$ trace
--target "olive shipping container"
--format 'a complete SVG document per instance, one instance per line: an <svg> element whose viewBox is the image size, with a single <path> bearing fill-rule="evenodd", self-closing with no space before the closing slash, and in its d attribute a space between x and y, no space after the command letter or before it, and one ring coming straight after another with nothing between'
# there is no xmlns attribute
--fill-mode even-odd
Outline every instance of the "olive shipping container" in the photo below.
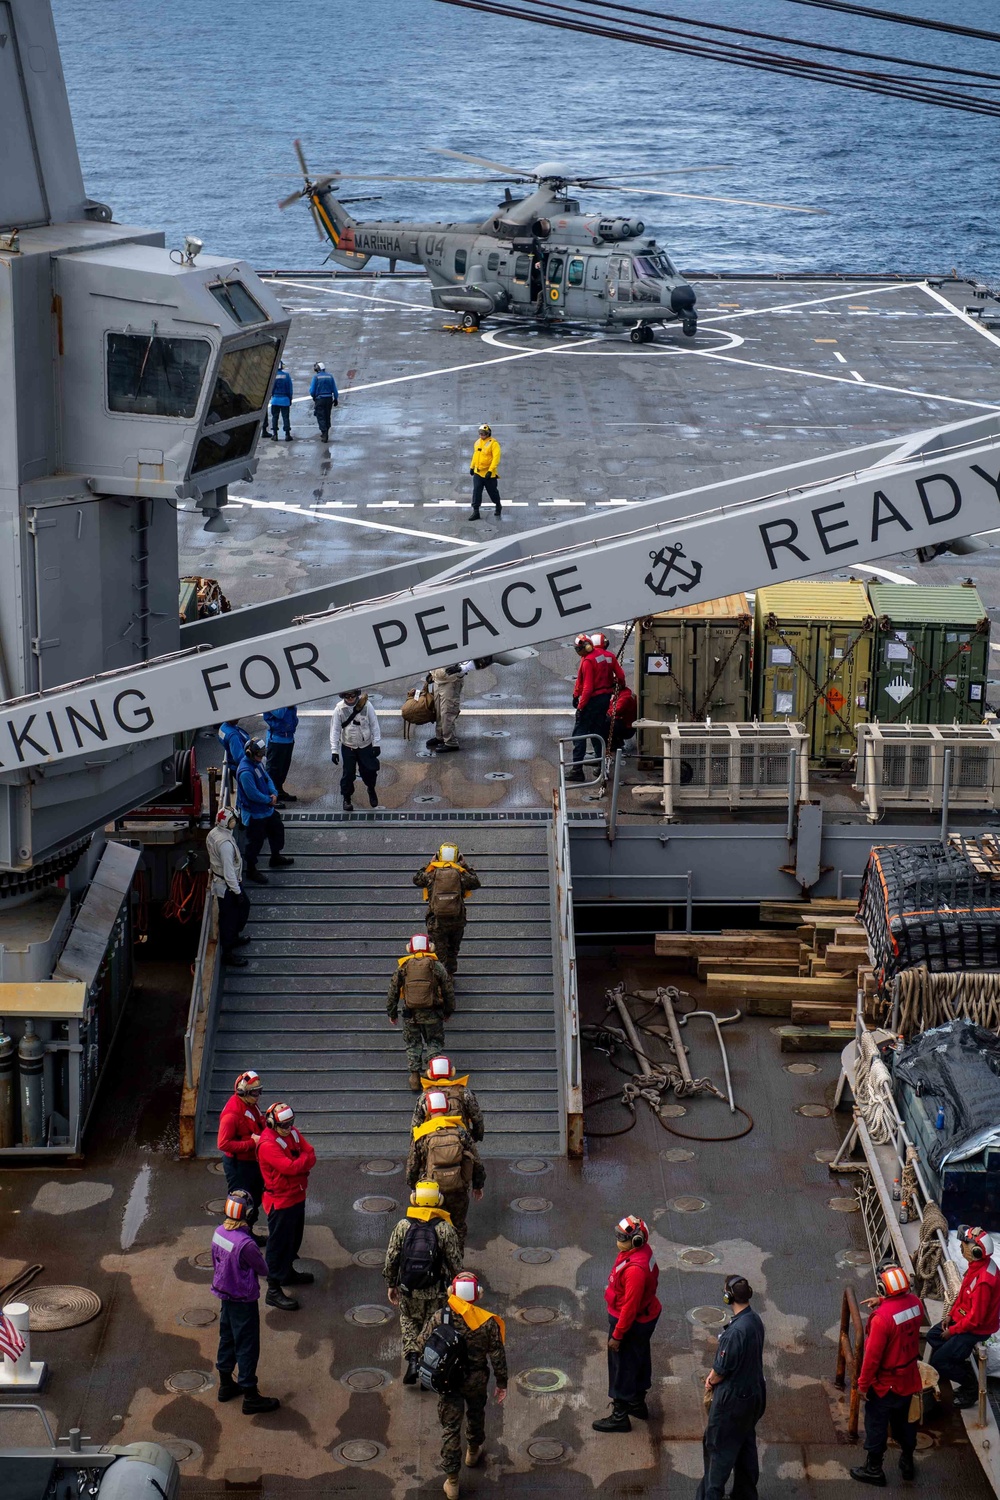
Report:
<svg viewBox="0 0 1000 1500"><path fill-rule="evenodd" d="M873 665L871 718L886 723L970 724L981 721L986 709L986 688L989 660L989 620L977 590L970 584L939 586L913 586L877 583L869 585L869 597L876 625Z"/></svg>
<svg viewBox="0 0 1000 1500"><path fill-rule="evenodd" d="M751 716L751 614L746 594L736 594L639 620L635 655L636 689L640 717L665 722L699 722L709 718L717 722L747 722ZM661 732L653 727L638 730L639 756L663 757Z"/></svg>
<svg viewBox="0 0 1000 1500"><path fill-rule="evenodd" d="M865 588L860 582L810 581L770 585L757 591L755 599L755 700L761 721L791 720L803 723L810 736L810 760L820 765L843 764L856 753L855 723L869 719L869 698L874 619Z"/></svg>

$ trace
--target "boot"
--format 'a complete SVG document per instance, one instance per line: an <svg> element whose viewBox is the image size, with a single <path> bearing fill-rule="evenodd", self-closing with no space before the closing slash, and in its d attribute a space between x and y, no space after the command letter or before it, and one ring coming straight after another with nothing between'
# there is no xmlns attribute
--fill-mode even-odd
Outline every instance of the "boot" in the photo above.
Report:
<svg viewBox="0 0 1000 1500"><path fill-rule="evenodd" d="M409 1086L412 1092L417 1093L421 1092L421 1081L420 1074L416 1072L409 1072L408 1079Z"/></svg>
<svg viewBox="0 0 1000 1500"><path fill-rule="evenodd" d="M241 935L236 938L233 947L242 947L248 945L251 941L250 937L245 935Z"/></svg>
<svg viewBox="0 0 1000 1500"><path fill-rule="evenodd" d="M353 812L353 804L351 799L347 797L343 798L343 811L348 812Z"/></svg>
<svg viewBox="0 0 1000 1500"><path fill-rule="evenodd" d="M441 743L436 748L436 753L440 754L447 753L452 753L460 751L461 747L458 743Z"/></svg>
<svg viewBox="0 0 1000 1500"><path fill-rule="evenodd" d="M299 800L298 796L287 792L287 790L283 788L279 794L282 800L286 803L297 803Z"/></svg>
<svg viewBox="0 0 1000 1500"><path fill-rule="evenodd" d="M501 505L496 505L494 511L495 517L500 517L502 512L501 511Z"/></svg>
<svg viewBox="0 0 1000 1500"><path fill-rule="evenodd" d="M607 1416L592 1423L593 1429L600 1432L607 1432L622 1433L631 1431L631 1424L627 1407L619 1402L614 1401L611 1412Z"/></svg>
<svg viewBox="0 0 1000 1500"><path fill-rule="evenodd" d="M914 1480L916 1476L913 1452L905 1452L900 1454L899 1465L899 1469L900 1475L903 1480Z"/></svg>
<svg viewBox="0 0 1000 1500"><path fill-rule="evenodd" d="M484 1445L480 1444L475 1446L470 1443L466 1450L464 1460L465 1466L469 1468L474 1468L481 1460L484 1450Z"/></svg>
<svg viewBox="0 0 1000 1500"><path fill-rule="evenodd" d="M953 1405L960 1410L969 1409L975 1406L978 1402L979 1393L977 1384L963 1383L953 1390Z"/></svg>
<svg viewBox="0 0 1000 1500"><path fill-rule="evenodd" d="M265 1298L266 1305L285 1311L299 1310L300 1304L294 1299L287 1296L280 1285L270 1285Z"/></svg>
<svg viewBox="0 0 1000 1500"><path fill-rule="evenodd" d="M855 1467L850 1470L851 1477L857 1481L877 1486L884 1487L887 1482L882 1464L883 1454L868 1452L866 1456L866 1461L864 1465Z"/></svg>
<svg viewBox="0 0 1000 1500"><path fill-rule="evenodd" d="M479 510L473 510L469 516L467 517L467 521L478 521L481 519Z"/></svg>
<svg viewBox="0 0 1000 1500"><path fill-rule="evenodd" d="M315 1278L313 1273L303 1271L293 1268L286 1276L284 1280L284 1285L310 1285L314 1284Z"/></svg>
<svg viewBox="0 0 1000 1500"><path fill-rule="evenodd" d="M289 431L286 435L286 441L290 442L294 440L293 434Z"/></svg>
<svg viewBox="0 0 1000 1500"><path fill-rule="evenodd" d="M261 872L257 866L248 866L245 873L246 879L252 883L260 885L269 885L268 877Z"/></svg>
<svg viewBox="0 0 1000 1500"><path fill-rule="evenodd" d="M426 748L431 749L437 749L443 742L437 737L431 737L426 742Z"/></svg>
<svg viewBox="0 0 1000 1500"><path fill-rule="evenodd" d="M231 1371L227 1373L220 1372L217 1398L218 1402L223 1403L234 1399L241 1393L240 1388L233 1379L233 1375Z"/></svg>
<svg viewBox="0 0 1000 1500"><path fill-rule="evenodd" d="M288 867L294 864L294 858L280 854L272 854L269 860L269 866L272 868L283 868Z"/></svg>
<svg viewBox="0 0 1000 1500"><path fill-rule="evenodd" d="M567 783L582 783L585 779L584 773L582 769L574 767L573 769L566 773L565 779Z"/></svg>
<svg viewBox="0 0 1000 1500"><path fill-rule="evenodd" d="M243 1414L251 1416L273 1412L279 1408L281 1402L276 1398L268 1398L261 1396L256 1386L242 1388L244 1393L242 1408Z"/></svg>
<svg viewBox="0 0 1000 1500"><path fill-rule="evenodd" d="M645 1397L638 1401L629 1405L628 1410L630 1416L645 1420L649 1419L649 1413Z"/></svg>
<svg viewBox="0 0 1000 1500"><path fill-rule="evenodd" d="M223 963L231 967L240 968L247 967L249 961L244 957L236 954L231 951L224 951L222 955Z"/></svg>
<svg viewBox="0 0 1000 1500"><path fill-rule="evenodd" d="M373 787L368 790L368 797L369 803L372 808L375 808L379 806L379 800L376 789Z"/></svg>
<svg viewBox="0 0 1000 1500"><path fill-rule="evenodd" d="M420 1356L416 1354L411 1354L406 1357L406 1370L403 1376L402 1383L405 1385L412 1385L417 1383L420 1360Z"/></svg>
<svg viewBox="0 0 1000 1500"><path fill-rule="evenodd" d="M457 1475L449 1475L444 1479L443 1490L447 1500L458 1500L459 1494L459 1481Z"/></svg>

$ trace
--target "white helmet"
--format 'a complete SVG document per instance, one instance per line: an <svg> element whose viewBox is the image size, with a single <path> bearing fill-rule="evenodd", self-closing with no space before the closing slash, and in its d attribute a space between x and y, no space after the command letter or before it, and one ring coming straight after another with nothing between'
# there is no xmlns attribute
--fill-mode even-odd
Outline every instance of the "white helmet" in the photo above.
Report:
<svg viewBox="0 0 1000 1500"><path fill-rule="evenodd" d="M442 1055L431 1059L428 1064L426 1076L433 1081L451 1079L455 1073L455 1069L449 1058Z"/></svg>
<svg viewBox="0 0 1000 1500"><path fill-rule="evenodd" d="M469 1303L475 1303L481 1300L482 1290L477 1277L473 1273L463 1270L453 1280L449 1289L451 1294Z"/></svg>
<svg viewBox="0 0 1000 1500"><path fill-rule="evenodd" d="M431 1090L426 1095L426 1110L429 1118L447 1114L449 1110L449 1102L446 1094L437 1090Z"/></svg>
<svg viewBox="0 0 1000 1500"><path fill-rule="evenodd" d="M426 953L430 952L431 948L430 940L426 934L419 933L411 936L408 943L408 951L412 954Z"/></svg>

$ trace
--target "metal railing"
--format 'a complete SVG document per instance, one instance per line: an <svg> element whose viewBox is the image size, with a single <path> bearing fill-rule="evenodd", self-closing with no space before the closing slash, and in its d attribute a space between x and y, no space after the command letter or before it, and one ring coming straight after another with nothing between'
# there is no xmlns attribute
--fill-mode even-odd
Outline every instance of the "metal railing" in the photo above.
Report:
<svg viewBox="0 0 1000 1500"><path fill-rule="evenodd" d="M570 840L566 792L564 747L570 740L559 742L559 780L553 791L553 811L552 832L555 879L555 921L557 952L557 974L560 1004L568 1155L582 1155L583 1140L582 1064L581 1060L579 1003Z"/></svg>
<svg viewBox="0 0 1000 1500"><path fill-rule="evenodd" d="M184 1035L185 1079L188 1089L193 1088L195 1083L193 1065L194 1041L200 1015L205 1007L205 973L208 950L216 925L216 903L209 880L206 892L198 946L195 961L186 1027ZM223 771L219 795L219 809L231 806L233 790L231 774L227 763Z"/></svg>

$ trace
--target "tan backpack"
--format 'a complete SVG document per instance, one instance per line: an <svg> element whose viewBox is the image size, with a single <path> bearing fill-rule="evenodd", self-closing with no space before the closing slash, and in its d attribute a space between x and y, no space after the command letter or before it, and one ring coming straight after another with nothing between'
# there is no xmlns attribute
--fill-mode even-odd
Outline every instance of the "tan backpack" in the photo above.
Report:
<svg viewBox="0 0 1000 1500"><path fill-rule="evenodd" d="M426 1159L426 1176L437 1183L442 1192L454 1191L468 1185L471 1180L472 1161L466 1154L460 1131L456 1126L437 1130L427 1138Z"/></svg>
<svg viewBox="0 0 1000 1500"><path fill-rule="evenodd" d="M429 895L429 911L436 917L447 920L460 918L464 913L464 900L462 890L462 875L460 870L452 866L435 869Z"/></svg>
<svg viewBox="0 0 1000 1500"><path fill-rule="evenodd" d="M410 689L400 712L404 722L403 739L410 739L412 725L424 725L435 721L436 715L434 696L430 689L430 679L428 678L419 692L415 689Z"/></svg>
<svg viewBox="0 0 1000 1500"><path fill-rule="evenodd" d="M404 964L402 982L404 1007L408 1010L415 1011L427 1010L438 1004L437 984L434 973L434 965L436 961L431 955L419 954L412 957Z"/></svg>

